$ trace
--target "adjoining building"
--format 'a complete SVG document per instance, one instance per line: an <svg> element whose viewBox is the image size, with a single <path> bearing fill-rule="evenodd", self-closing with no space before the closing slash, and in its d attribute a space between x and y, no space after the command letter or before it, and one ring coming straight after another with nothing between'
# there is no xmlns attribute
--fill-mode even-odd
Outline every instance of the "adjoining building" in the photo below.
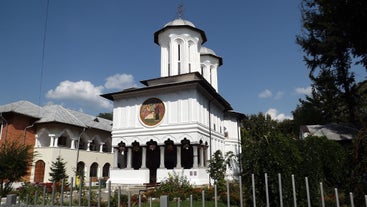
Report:
<svg viewBox="0 0 367 207"><path fill-rule="evenodd" d="M0 144L6 144L13 141L32 146L34 156L32 166L29 170L28 176L25 177L25 181L32 182L39 182L44 183L49 182L50 176L49 175L52 162L56 162L56 159L59 155L66 163L66 169L70 184L71 177L75 177L75 171L84 172L86 184L91 180L93 184L97 183L98 179L108 179L110 167L113 161L111 145L111 135L112 121L65 108L59 105L48 105L41 107L25 100L12 103L0 106Z"/></svg>
<svg viewBox="0 0 367 207"><path fill-rule="evenodd" d="M178 173L188 177L191 183L197 185L209 184L210 180L208 173L208 161L216 150L220 150L223 154L232 151L235 155L241 153L241 140L240 125L244 115L234 111L231 106L218 92L218 81L217 76L219 68L222 64L222 58L212 50L202 46L207 40L205 32L197 28L192 22L180 18L168 23L161 29L154 33L154 42L160 46L161 55L160 78L141 81L144 87L138 88L132 88L117 92L101 95L103 97L112 101L114 106L113 112L112 145L115 153L110 175L110 180L113 186L132 186L158 183L168 177L169 173Z"/></svg>

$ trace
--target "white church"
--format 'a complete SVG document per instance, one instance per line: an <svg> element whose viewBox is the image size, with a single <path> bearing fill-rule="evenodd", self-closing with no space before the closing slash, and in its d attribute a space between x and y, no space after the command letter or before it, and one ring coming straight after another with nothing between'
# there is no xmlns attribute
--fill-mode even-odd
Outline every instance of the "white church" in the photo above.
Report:
<svg viewBox="0 0 367 207"><path fill-rule="evenodd" d="M202 46L207 40L205 32L197 28L192 22L179 18L168 23L161 29L154 33L154 42L160 46L161 56L160 77L140 82L146 86L139 88L130 88L122 91L101 95L103 97L112 101L114 106L113 112L112 145L114 149L114 161L110 171L110 180L113 186L135 186L159 183L173 173L186 176L193 185L207 185L210 181L207 169L211 155L219 149L224 154L230 151L237 155L241 150L241 140L240 125L244 115L233 111L232 107L218 92L218 70L222 63L222 58L216 55L212 50Z"/></svg>

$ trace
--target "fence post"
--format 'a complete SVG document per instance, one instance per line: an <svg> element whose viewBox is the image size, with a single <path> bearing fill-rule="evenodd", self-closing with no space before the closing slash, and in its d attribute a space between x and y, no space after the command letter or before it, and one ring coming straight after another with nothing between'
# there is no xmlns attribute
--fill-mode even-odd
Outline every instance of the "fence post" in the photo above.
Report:
<svg viewBox="0 0 367 207"><path fill-rule="evenodd" d="M72 206L72 202L73 192L73 183L74 185L73 181L74 183L73 178L72 176L71 178L70 191L70 195L69 206Z"/></svg>
<svg viewBox="0 0 367 207"><path fill-rule="evenodd" d="M149 207L152 207L152 197L150 197L149 200Z"/></svg>
<svg viewBox="0 0 367 207"><path fill-rule="evenodd" d="M46 190L47 189L46 184L43 188L43 198L42 205L45 206L46 200L46 195L47 197Z"/></svg>
<svg viewBox="0 0 367 207"><path fill-rule="evenodd" d="M282 174L278 173L278 177L279 189L279 197L280 207L283 207L283 201L282 188L282 184L281 175Z"/></svg>
<svg viewBox="0 0 367 207"><path fill-rule="evenodd" d="M202 207L205 207L205 192L206 191L202 190Z"/></svg>
<svg viewBox="0 0 367 207"><path fill-rule="evenodd" d="M109 179L108 184L108 196L107 200L108 204L108 207L110 207L111 197L111 182Z"/></svg>
<svg viewBox="0 0 367 207"><path fill-rule="evenodd" d="M92 182L90 178L89 180L89 188L88 193L89 191L88 200L88 207L92 206L91 205L91 201L92 197L91 196L92 192L91 187L92 189Z"/></svg>
<svg viewBox="0 0 367 207"><path fill-rule="evenodd" d="M38 197L38 192L36 189L35 194L34 203L35 207L37 205ZM16 203L15 201L14 205ZM37 188L38 188L38 187L37 186ZM15 200L16 202L16 199Z"/></svg>
<svg viewBox="0 0 367 207"><path fill-rule="evenodd" d="M98 207L102 206L101 205L101 181L99 178L98 183Z"/></svg>
<svg viewBox="0 0 367 207"><path fill-rule="evenodd" d="M366 207L367 207L367 195L365 195L365 201Z"/></svg>
<svg viewBox="0 0 367 207"><path fill-rule="evenodd" d="M353 194L354 193L350 192L350 197L351 207L354 207L354 201Z"/></svg>
<svg viewBox="0 0 367 207"><path fill-rule="evenodd" d="M250 175L252 176L252 183L253 197L253 207L256 207L256 199L255 184L255 179L254 174Z"/></svg>
<svg viewBox="0 0 367 207"><path fill-rule="evenodd" d="M269 197L268 186L268 177L266 172L264 175L265 180L265 184L266 196L266 206L269 207L270 207Z"/></svg>
<svg viewBox="0 0 367 207"><path fill-rule="evenodd" d="M64 190L64 179L62 179L60 193L60 206L63 206L63 202Z"/></svg>
<svg viewBox="0 0 367 207"><path fill-rule="evenodd" d="M139 199L138 203L139 201L138 206L139 207L141 207L141 194L139 193L138 199Z"/></svg>
<svg viewBox="0 0 367 207"><path fill-rule="evenodd" d="M325 207L325 201L324 197L323 184L324 183L320 182L320 189L321 199L322 207Z"/></svg>
<svg viewBox="0 0 367 207"><path fill-rule="evenodd" d="M177 202L177 207L180 207L180 197L178 197Z"/></svg>
<svg viewBox="0 0 367 207"><path fill-rule="evenodd" d="M214 185L214 191L215 197L214 195L215 199L215 207L218 207L218 203L217 200L218 202L217 193L217 185Z"/></svg>
<svg viewBox="0 0 367 207"><path fill-rule="evenodd" d="M239 179L239 184L240 198L240 207L243 207L243 198L242 183L242 178L240 174Z"/></svg>
<svg viewBox="0 0 367 207"><path fill-rule="evenodd" d="M339 189L335 188L335 192L336 204L337 207L340 207L339 201L338 190Z"/></svg>
<svg viewBox="0 0 367 207"><path fill-rule="evenodd" d="M294 174L292 174L292 181L293 195L294 207L297 207L297 201L296 194L295 181Z"/></svg>
<svg viewBox="0 0 367 207"><path fill-rule="evenodd" d="M82 203L82 182L79 183L79 188L78 193L79 191L78 195L79 193L79 197L78 202L80 207Z"/></svg>
<svg viewBox="0 0 367 207"><path fill-rule="evenodd" d="M193 197L191 193L190 198L190 207L193 207Z"/></svg>
<svg viewBox="0 0 367 207"><path fill-rule="evenodd" d="M307 198L308 207L311 207L310 195L309 188L308 177L305 177L306 192Z"/></svg>
<svg viewBox="0 0 367 207"><path fill-rule="evenodd" d="M227 191L227 206L230 207L230 191L229 186L229 182L227 179L226 183Z"/></svg>
<svg viewBox="0 0 367 207"><path fill-rule="evenodd" d="M131 192L128 192L128 207L131 207Z"/></svg>
<svg viewBox="0 0 367 207"><path fill-rule="evenodd" d="M53 181L52 190L52 195L51 206L54 206L55 192L55 181Z"/></svg>
<svg viewBox="0 0 367 207"><path fill-rule="evenodd" d="M118 189L118 207L122 206L121 205L120 201L121 203L121 186L119 186Z"/></svg>

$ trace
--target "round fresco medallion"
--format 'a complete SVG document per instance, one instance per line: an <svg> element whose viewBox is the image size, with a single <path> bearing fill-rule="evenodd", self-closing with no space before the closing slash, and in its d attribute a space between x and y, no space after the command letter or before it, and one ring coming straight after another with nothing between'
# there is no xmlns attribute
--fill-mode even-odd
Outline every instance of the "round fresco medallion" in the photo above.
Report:
<svg viewBox="0 0 367 207"><path fill-rule="evenodd" d="M160 99L154 98L150 98L143 102L143 103L140 109L140 118L144 124L150 126L154 126L156 125L162 120L165 113L165 107L163 103Z"/></svg>

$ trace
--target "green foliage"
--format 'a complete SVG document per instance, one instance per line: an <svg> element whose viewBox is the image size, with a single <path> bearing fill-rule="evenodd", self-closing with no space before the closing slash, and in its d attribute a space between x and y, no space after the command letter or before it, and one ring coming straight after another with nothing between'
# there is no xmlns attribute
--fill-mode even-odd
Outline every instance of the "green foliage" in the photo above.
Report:
<svg viewBox="0 0 367 207"><path fill-rule="evenodd" d="M312 103L306 107L313 106L325 122L346 122L358 124L358 95L355 82L355 76L351 69L353 64L359 64L367 68L367 30L362 25L367 25L367 1L363 0L355 0L351 1L341 0L327 1L329 0L302 0L301 7L303 30L303 34L297 37L297 42L302 48L305 53L304 57L306 64L310 70L309 77L311 78L313 91L312 96L308 98L307 102Z"/></svg>
<svg viewBox="0 0 367 207"><path fill-rule="evenodd" d="M214 184L217 185L218 192L221 192L225 191L225 182L226 164L225 159L223 156L221 151L219 150L217 150L212 156L212 157L209 161L208 170L209 176L214 180Z"/></svg>
<svg viewBox="0 0 367 207"><path fill-rule="evenodd" d="M355 201L356 205L362 206L362 205L364 201L364 195L367 195L367 129L363 129L358 135L356 139L354 140L353 145L352 162L353 164L351 185L352 191L353 192L356 199Z"/></svg>
<svg viewBox="0 0 367 207"><path fill-rule="evenodd" d="M0 156L0 196L6 196L12 189L12 183L19 180L24 176L27 175L27 169L31 166L32 162L33 154L32 156L31 146L26 145L22 145L16 142L8 142L6 145L4 144L1 145Z"/></svg>
<svg viewBox="0 0 367 207"><path fill-rule="evenodd" d="M19 196L21 201L27 204L41 204L44 199L48 200L47 196L45 199L43 196L43 186L38 184L26 182L22 184L22 186L17 189L17 192Z"/></svg>
<svg viewBox="0 0 367 207"><path fill-rule="evenodd" d="M98 117L105 118L103 119L111 120L112 122L113 117L113 113L100 113L96 116Z"/></svg>
<svg viewBox="0 0 367 207"><path fill-rule="evenodd" d="M189 179L186 176L180 175L174 172L173 174L169 174L167 179L163 180L160 185L155 190L155 195L168 195L170 199L176 198L180 198L183 199L189 197L190 195L193 191L193 187L190 183Z"/></svg>
<svg viewBox="0 0 367 207"><path fill-rule="evenodd" d="M52 162L50 169L51 172L48 174L52 177L48 180L52 181L50 182L61 183L63 179L64 181L65 182L67 180L68 176L66 173L66 162L63 161L63 157L62 159L59 155L56 159L56 162ZM65 184L63 185L67 185L67 183L63 183Z"/></svg>

